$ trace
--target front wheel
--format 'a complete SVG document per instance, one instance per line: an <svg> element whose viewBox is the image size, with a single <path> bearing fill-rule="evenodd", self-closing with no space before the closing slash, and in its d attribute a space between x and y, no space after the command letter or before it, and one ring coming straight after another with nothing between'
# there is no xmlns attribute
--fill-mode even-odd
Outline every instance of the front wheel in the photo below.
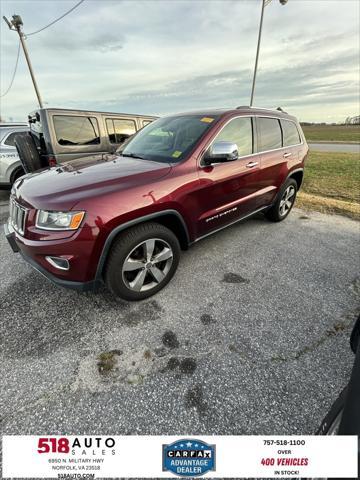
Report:
<svg viewBox="0 0 360 480"><path fill-rule="evenodd" d="M291 210L295 202L297 191L297 182L293 179L288 179L282 187L274 205L268 210L265 213L265 217L274 222L278 222L283 220L287 217Z"/></svg>
<svg viewBox="0 0 360 480"><path fill-rule="evenodd" d="M154 223L147 223L134 227L119 235L110 252L105 271L105 277L106 285L113 294L126 300L138 301L150 297L162 289L171 280L178 266L180 253L180 247L178 239L172 231L160 224Z"/></svg>

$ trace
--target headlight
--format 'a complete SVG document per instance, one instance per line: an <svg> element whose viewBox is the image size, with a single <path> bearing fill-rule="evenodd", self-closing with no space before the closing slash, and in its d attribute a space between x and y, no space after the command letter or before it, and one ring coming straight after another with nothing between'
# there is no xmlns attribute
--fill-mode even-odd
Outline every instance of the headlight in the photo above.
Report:
<svg viewBox="0 0 360 480"><path fill-rule="evenodd" d="M49 230L74 230L78 229L84 217L85 213L84 211L70 212L59 212L40 210L37 212L36 223L36 227L40 229Z"/></svg>

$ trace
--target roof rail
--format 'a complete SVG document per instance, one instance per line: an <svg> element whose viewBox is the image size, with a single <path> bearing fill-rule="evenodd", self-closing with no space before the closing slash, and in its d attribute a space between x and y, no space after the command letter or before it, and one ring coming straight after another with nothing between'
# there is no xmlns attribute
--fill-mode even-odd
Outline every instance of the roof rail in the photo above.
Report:
<svg viewBox="0 0 360 480"><path fill-rule="evenodd" d="M235 108L238 109L255 109L259 110L272 111L272 112L276 109L263 108L259 107L247 106L239 106ZM285 112L281 107L277 107L276 110L286 114L289 112Z"/></svg>

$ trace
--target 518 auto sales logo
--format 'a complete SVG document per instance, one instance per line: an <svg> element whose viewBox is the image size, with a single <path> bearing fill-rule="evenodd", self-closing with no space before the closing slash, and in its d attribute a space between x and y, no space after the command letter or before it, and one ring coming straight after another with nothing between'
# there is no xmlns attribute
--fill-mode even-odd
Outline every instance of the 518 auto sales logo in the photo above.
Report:
<svg viewBox="0 0 360 480"><path fill-rule="evenodd" d="M110 437L72 437L71 439L67 437L41 437L38 439L37 450L38 454L68 454L74 456L78 456L80 455L86 457L95 456L116 455L116 442L114 438Z"/></svg>

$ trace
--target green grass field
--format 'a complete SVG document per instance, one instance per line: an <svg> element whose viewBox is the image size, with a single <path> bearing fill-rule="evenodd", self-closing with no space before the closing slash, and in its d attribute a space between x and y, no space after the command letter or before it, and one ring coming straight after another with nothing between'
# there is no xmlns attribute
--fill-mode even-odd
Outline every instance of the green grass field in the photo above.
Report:
<svg viewBox="0 0 360 480"><path fill-rule="evenodd" d="M312 125L310 126L302 126L307 141L314 142L331 142L360 143L360 125Z"/></svg>
<svg viewBox="0 0 360 480"><path fill-rule="evenodd" d="M329 213L338 213L359 219L360 217L360 159L358 154L344 153L310 152L309 156L306 162L304 181L301 191L299 192L298 205L300 207L317 210Z"/></svg>

